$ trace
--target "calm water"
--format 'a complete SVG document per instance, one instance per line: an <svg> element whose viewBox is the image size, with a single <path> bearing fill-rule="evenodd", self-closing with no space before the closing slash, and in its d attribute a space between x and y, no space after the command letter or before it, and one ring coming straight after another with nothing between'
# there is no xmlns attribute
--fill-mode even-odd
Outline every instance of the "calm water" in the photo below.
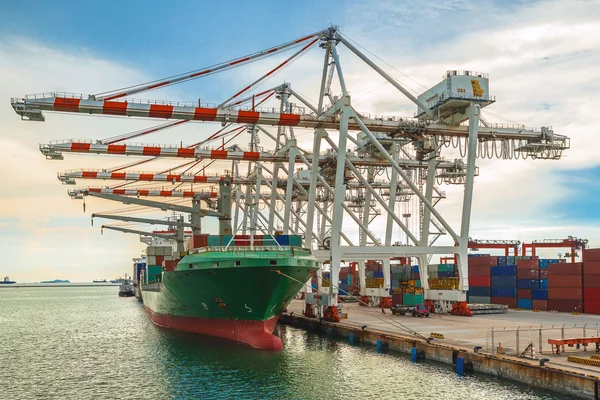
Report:
<svg viewBox="0 0 600 400"><path fill-rule="evenodd" d="M139 303L133 298L118 298L116 287L91 288L52 288L0 289L0 399L7 399L184 399L461 399L511 400L516 399L567 399L557 395L538 391L485 376L457 377L447 365L431 363L415 365L402 355L379 355L370 347L352 347L342 342L331 341L322 336L287 327L278 327L277 332L284 342L285 350L277 353L254 350L231 342L157 328L148 319Z"/></svg>

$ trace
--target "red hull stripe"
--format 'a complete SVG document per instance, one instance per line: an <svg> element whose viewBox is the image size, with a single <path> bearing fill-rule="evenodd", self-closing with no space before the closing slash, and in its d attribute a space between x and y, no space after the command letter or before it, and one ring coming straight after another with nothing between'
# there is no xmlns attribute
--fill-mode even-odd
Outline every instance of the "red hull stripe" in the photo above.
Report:
<svg viewBox="0 0 600 400"><path fill-rule="evenodd" d="M119 115L124 116L126 115L128 103L126 102L117 102L105 101L103 104L103 114L115 115Z"/></svg>
<svg viewBox="0 0 600 400"><path fill-rule="evenodd" d="M79 112L79 107L80 99L59 98L55 98L54 103L54 107L55 111L75 112Z"/></svg>
<svg viewBox="0 0 600 400"><path fill-rule="evenodd" d="M278 316L265 321L253 321L207 318L183 317L155 313L147 307L144 307L151 320L157 325L182 331L197 333L205 335L214 336L245 343L253 347L268 350L281 350L283 346L281 339L271 334L277 322Z"/></svg>

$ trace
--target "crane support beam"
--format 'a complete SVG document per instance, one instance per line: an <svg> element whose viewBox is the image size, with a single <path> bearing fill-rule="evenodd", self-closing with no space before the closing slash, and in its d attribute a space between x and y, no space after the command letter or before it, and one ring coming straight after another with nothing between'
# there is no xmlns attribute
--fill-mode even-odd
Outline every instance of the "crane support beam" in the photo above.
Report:
<svg viewBox="0 0 600 400"><path fill-rule="evenodd" d="M340 124L339 115L322 115L318 117L314 114L302 113L280 113L269 107L268 112L198 107L189 102L170 102L166 101L146 102L135 99L120 101L100 101L86 98L80 94L46 93L11 99L12 105L16 112L23 117L33 113L40 114L44 111L78 113L96 115L124 116L151 118L190 120L208 122L248 124L257 124L271 126L292 126L313 129L320 128L337 130ZM367 118L361 113L361 121L370 131L377 132L390 133L395 137L410 137L416 133L454 137L468 137L468 126L458 125L429 124L410 118L389 117L373 119ZM524 127L510 127L492 126L479 128L480 139L498 139L541 140L547 138L543 132ZM362 130L359 124L350 121L347 128L351 131L358 131ZM554 134L555 141L561 136Z"/></svg>
<svg viewBox="0 0 600 400"><path fill-rule="evenodd" d="M126 189L104 188L99 188L89 187L89 188L69 190L68 193L71 197L76 197L80 194L93 196L101 194L108 195L154 197L192 198L200 200L215 199L219 196L217 192L205 192L183 191L171 190L149 189Z"/></svg>
<svg viewBox="0 0 600 400"><path fill-rule="evenodd" d="M274 163L275 162L288 163L289 157L284 154L274 154L266 152L238 151L194 149L183 147L128 145L107 145L98 143L67 141L58 143L42 144L39 149L44 155L48 152L60 153L64 152L71 153L100 154L142 156L152 156L182 158L194 158L200 160L208 159L215 160L226 160L255 162L257 161ZM378 166L385 167L389 166L385 159L372 157L361 157L349 155L348 160L357 166ZM410 159L399 159L398 164L404 168L410 169L427 167L427 163L422 161ZM437 165L437 169L457 169L462 168L462 163L451 161L442 161ZM332 163L332 157L323 154L319 159L319 164ZM176 178L180 175L165 175L162 180L169 181L168 177ZM198 181L193 183L202 183L203 177L197 177ZM296 162L301 161L300 156L296 155ZM307 152L306 156L310 159L313 155ZM116 177L125 177L124 172ZM109 172L107 172L100 176L108 176Z"/></svg>
<svg viewBox="0 0 600 400"><path fill-rule="evenodd" d="M124 204L132 204L160 209L164 211L173 211L185 213L193 213L198 211L195 208L168 203L153 201L132 197L110 194L83 191L83 194L86 195L103 199L120 202ZM211 215L215 217L220 215ZM203 210L201 211L207 212L207 210Z"/></svg>
<svg viewBox="0 0 600 400"><path fill-rule="evenodd" d="M143 236L147 236L160 238L167 239L171 239L175 240L176 236L175 235L163 234L156 233L137 230L127 228L117 227L104 225L100 228L103 229L108 229L118 231L125 233L129 233L136 234Z"/></svg>
<svg viewBox="0 0 600 400"><path fill-rule="evenodd" d="M150 224L159 225L178 226L189 227L194 227L193 224L181 221L173 220L167 220L151 219L128 216L124 216L105 214L92 214L91 218L101 218L110 219L128 222L146 223Z"/></svg>

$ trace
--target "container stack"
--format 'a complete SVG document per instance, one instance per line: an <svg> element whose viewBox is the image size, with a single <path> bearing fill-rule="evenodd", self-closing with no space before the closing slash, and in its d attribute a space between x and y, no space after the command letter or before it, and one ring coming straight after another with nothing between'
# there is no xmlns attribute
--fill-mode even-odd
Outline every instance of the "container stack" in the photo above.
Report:
<svg viewBox="0 0 600 400"><path fill-rule="evenodd" d="M532 302L533 299L532 292L539 289L539 259L536 257L520 257L517 261L517 307L521 309L533 309Z"/></svg>
<svg viewBox="0 0 600 400"><path fill-rule="evenodd" d="M600 314L600 249L586 249L584 252L583 275L583 280L584 284L583 291L584 312L591 314Z"/></svg>
<svg viewBox="0 0 600 400"><path fill-rule="evenodd" d="M399 293L401 286L401 282L406 282L411 279L412 271L412 267L405 265L392 265L391 268L391 285L392 293Z"/></svg>
<svg viewBox="0 0 600 400"><path fill-rule="evenodd" d="M557 263L550 262L548 268L548 310L552 310L562 312L583 312L583 263L558 263L558 260L551 260Z"/></svg>
<svg viewBox="0 0 600 400"><path fill-rule="evenodd" d="M379 288L383 287L384 283L383 267L380 263L374 262L367 262L365 266L365 288Z"/></svg>
<svg viewBox="0 0 600 400"><path fill-rule="evenodd" d="M468 302L474 304L491 304L491 270L493 266L497 264L498 257L494 257L487 255L478 255L473 257L469 256L468 261L468 275L469 283Z"/></svg>
<svg viewBox="0 0 600 400"><path fill-rule="evenodd" d="M348 295L349 275L349 267L341 267L340 270L339 275L338 294L343 296Z"/></svg>
<svg viewBox="0 0 600 400"><path fill-rule="evenodd" d="M491 302L494 304L502 304L506 305L510 308L517 308L517 269L516 265L498 265L491 268L491 284L492 288L491 293L492 297ZM498 263L514 261L514 257L498 257Z"/></svg>

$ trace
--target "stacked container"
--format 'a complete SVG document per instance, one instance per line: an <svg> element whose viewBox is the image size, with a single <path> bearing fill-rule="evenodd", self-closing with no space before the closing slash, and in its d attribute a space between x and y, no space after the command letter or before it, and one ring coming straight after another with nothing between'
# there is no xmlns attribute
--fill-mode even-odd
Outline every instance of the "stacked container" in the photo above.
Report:
<svg viewBox="0 0 600 400"><path fill-rule="evenodd" d="M517 278L516 273L517 269L516 265L499 265L497 266L493 266L491 270L491 284L492 288L491 292L493 304L502 304L506 305L510 308L517 308ZM505 257L507 261L511 258L514 262L514 257Z"/></svg>
<svg viewBox="0 0 600 400"><path fill-rule="evenodd" d="M583 278L584 285L583 290L584 313L592 314L600 314L600 249L584 249Z"/></svg>
<svg viewBox="0 0 600 400"><path fill-rule="evenodd" d="M520 257L517 261L517 307L523 309L532 309L532 291L539 289L539 259L536 257Z"/></svg>
<svg viewBox="0 0 600 400"><path fill-rule="evenodd" d="M338 294L344 296L348 294L349 276L349 267L341 267L339 273L339 275Z"/></svg>
<svg viewBox="0 0 600 400"><path fill-rule="evenodd" d="M498 257L493 257L488 255L468 257L468 275L469 283L468 302L476 304L491 304L491 268L498 263Z"/></svg>
<svg viewBox="0 0 600 400"><path fill-rule="evenodd" d="M548 310L553 310L561 312L571 312L575 311L579 312L583 311L583 263L558 263L558 260L551 260L548 267ZM556 261L556 263L551 262Z"/></svg>

